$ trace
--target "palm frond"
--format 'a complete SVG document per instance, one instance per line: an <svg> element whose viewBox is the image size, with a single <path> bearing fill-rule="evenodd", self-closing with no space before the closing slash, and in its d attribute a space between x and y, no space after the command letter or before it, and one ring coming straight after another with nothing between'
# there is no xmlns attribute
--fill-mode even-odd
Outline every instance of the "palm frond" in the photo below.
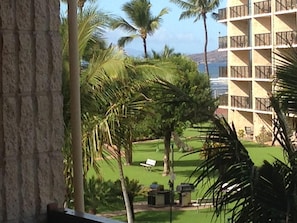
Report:
<svg viewBox="0 0 297 223"><path fill-rule="evenodd" d="M125 46L126 44L131 42L137 37L138 37L140 36L136 34L134 35L122 37L118 40L118 46L121 47Z"/></svg>

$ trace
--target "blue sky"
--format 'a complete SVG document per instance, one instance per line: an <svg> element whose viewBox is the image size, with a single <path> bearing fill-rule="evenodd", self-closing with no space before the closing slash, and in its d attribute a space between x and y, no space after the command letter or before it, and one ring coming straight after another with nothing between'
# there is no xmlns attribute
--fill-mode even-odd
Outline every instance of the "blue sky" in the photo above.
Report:
<svg viewBox="0 0 297 223"><path fill-rule="evenodd" d="M202 53L204 49L204 34L203 21L199 20L195 24L193 19L178 20L182 10L168 0L150 0L152 7L152 11L153 15L156 15L165 7L169 8L169 13L163 16L163 20L161 26L152 36L148 36L147 41L147 45L149 54L153 50L157 52L161 52L166 44L171 48L174 48L175 52L179 53L188 54ZM207 21L209 41L208 46L208 51L215 50L218 48L218 36L226 36L226 26L215 21L209 13ZM130 0L96 0L98 9L102 10L111 14L120 16L126 19L125 15L121 10L122 5ZM143 47L141 39L136 39L126 45L125 49L128 54L139 55L143 55ZM120 30L108 30L106 33L106 37L109 43L117 44L117 39L128 34ZM226 8L226 0L221 0L219 8Z"/></svg>
<svg viewBox="0 0 297 223"><path fill-rule="evenodd" d="M148 36L147 40L148 52L151 52L152 49L158 52L162 51L166 43L170 47L175 49L175 52L186 54L202 53L204 49L204 34L203 21L199 20L195 24L193 19L178 20L182 10L168 0L151 0L153 15L157 15L160 12L162 8L166 7L170 9L169 13L163 16L163 20L160 28L155 32L153 36ZM217 22L209 15L207 21L209 39L208 50L210 51L218 48L218 36L226 36L226 26ZM101 0L97 3L99 8L107 12L126 18L125 15L121 10L122 5L129 0L116 0L112 1L108 0ZM131 53L138 54L136 53L142 54L142 41L139 39L135 39L125 47L126 51ZM109 41L116 44L118 39L122 36L128 35L124 32L119 30L107 32L107 37ZM226 8L226 0L222 0L220 4L219 8Z"/></svg>

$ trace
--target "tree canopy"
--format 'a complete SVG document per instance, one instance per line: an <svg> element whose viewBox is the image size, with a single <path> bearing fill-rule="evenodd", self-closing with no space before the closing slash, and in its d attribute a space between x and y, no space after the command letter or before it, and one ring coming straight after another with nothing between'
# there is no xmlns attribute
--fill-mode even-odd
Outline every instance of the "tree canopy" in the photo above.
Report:
<svg viewBox="0 0 297 223"><path fill-rule="evenodd" d="M152 15L151 8L151 4L149 0L132 0L123 5L122 9L126 14L129 20L129 21L122 18L118 18L112 21L111 25L113 29L119 28L132 34L127 36L121 37L118 41L118 45L121 47L125 46L127 43L131 42L135 38L139 37L143 40L144 56L146 57L148 56L147 51L147 36L152 34L159 28L162 21L162 16L168 13L168 8L163 8L157 16Z"/></svg>

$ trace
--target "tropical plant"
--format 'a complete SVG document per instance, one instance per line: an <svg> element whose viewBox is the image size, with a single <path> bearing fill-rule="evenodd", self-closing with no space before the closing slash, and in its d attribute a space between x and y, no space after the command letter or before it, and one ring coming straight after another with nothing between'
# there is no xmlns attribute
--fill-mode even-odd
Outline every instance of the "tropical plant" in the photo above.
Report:
<svg viewBox="0 0 297 223"><path fill-rule="evenodd" d="M152 50L154 60L155 59L167 59L174 55L180 55L179 53L175 53L174 50L174 48L171 48L167 45L165 45L163 51L161 53L155 52L157 51Z"/></svg>
<svg viewBox="0 0 297 223"><path fill-rule="evenodd" d="M84 184L84 196L86 211L93 214L96 214L100 208L100 206L108 207L113 209L113 205L121 202L121 199L114 193L113 188L115 184L115 182L109 181L105 181L101 178L97 178L93 176L91 178L85 179Z"/></svg>
<svg viewBox="0 0 297 223"><path fill-rule="evenodd" d="M215 214L218 216L225 212L231 212L233 222L297 222L297 152L290 139L291 131L288 126L286 114L296 112L296 98L297 92L292 79L293 74L297 72L297 55L296 50L291 49L289 53L278 54L278 62L276 72L276 81L277 89L275 95L270 94L271 105L274 110L276 117L273 121L275 131L274 136L282 148L284 153L284 161L276 159L271 163L265 160L261 166L256 166L251 159L246 149L238 138L234 125L229 125L226 120L216 117L213 121L214 125L206 140L206 158L202 165L196 168L192 175L195 179L195 185L199 184L208 183L211 185L207 190L203 197L212 197L215 209Z"/></svg>
<svg viewBox="0 0 297 223"><path fill-rule="evenodd" d="M209 72L207 54L208 39L208 35L207 22L206 23L207 18L207 14L215 9L219 6L220 0L169 0L172 2L176 4L184 10L181 14L179 19L195 18L193 22L197 22L202 16L203 21L205 38L204 51L204 56L205 70L207 75L209 76Z"/></svg>
<svg viewBox="0 0 297 223"><path fill-rule="evenodd" d="M111 65L119 72L124 66L123 55L117 54L112 48L104 49L93 54L92 58L85 57L85 52L88 52L88 47L89 47L103 41L101 38L103 29L106 25L107 21L101 17L106 18L105 14L93 8L89 8L83 12L83 13L79 20L78 28L79 30L78 34L79 52L80 58L89 65L86 67L82 66L81 73L81 93L82 125L82 129L84 174L85 176L90 166L93 166L97 172L99 172L99 168L95 160L99 151L97 147L89 144L88 133L93 130L96 123L97 116L93 116L100 111L100 107L98 103L96 93L94 90L94 86L100 86L100 82L104 76L101 74L109 73ZM63 112L65 127L65 143L63 148L64 156L64 174L66 178L67 191L66 200L71 201L73 191L72 178L71 136L70 129L70 94L69 83L70 75L69 71L68 36L68 21L66 17L62 19L61 26L61 31L63 42L63 48L62 52L63 60L63 69L62 74L63 82L62 89L64 100Z"/></svg>
<svg viewBox="0 0 297 223"><path fill-rule="evenodd" d="M145 191L143 187L139 182L138 180L134 180L134 179L131 180L127 177L125 177L125 180L127 188L128 195L130 202L130 203L134 221L135 220L135 216L133 203L136 196L143 195L145 194L146 195ZM122 197L123 194L121 192L121 182L118 180L117 180L114 185L113 189L113 193L121 197Z"/></svg>
<svg viewBox="0 0 297 223"><path fill-rule="evenodd" d="M194 124L204 122L210 119L215 110L215 101L212 97L208 77L197 72L197 65L194 61L184 56L174 54L168 58L164 58L165 61L169 61L176 66L175 68L170 86L169 88L167 83L164 82L164 86L161 88L157 86L154 88L150 88L148 94L154 101L154 111L155 113L150 125L151 131L156 137L164 139L164 164L163 175L168 175L170 171L170 155L171 139L173 131L180 131L186 127L186 124L190 123Z"/></svg>
<svg viewBox="0 0 297 223"><path fill-rule="evenodd" d="M115 29L120 28L132 34L128 36L122 37L118 40L118 44L121 48L139 36L143 40L144 55L146 59L148 55L147 52L147 36L153 34L159 27L162 20L162 16L168 13L168 8L163 8L157 16L153 16L151 12L151 4L149 0L132 0L123 5L122 9L126 14L130 22L122 18L118 18L113 21L110 25Z"/></svg>

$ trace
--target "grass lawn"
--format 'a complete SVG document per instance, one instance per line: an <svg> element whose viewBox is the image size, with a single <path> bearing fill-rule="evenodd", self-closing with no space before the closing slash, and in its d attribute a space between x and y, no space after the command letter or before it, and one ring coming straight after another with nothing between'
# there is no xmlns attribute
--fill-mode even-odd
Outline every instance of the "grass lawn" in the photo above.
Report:
<svg viewBox="0 0 297 223"><path fill-rule="evenodd" d="M130 178L128 179L137 179L139 183L147 187L154 182L164 185L164 189L169 189L168 183L169 179L169 176L162 176L163 168L163 140L156 140L154 141L150 141L135 143L133 147L133 163L129 166L124 166L124 174ZM174 148L174 171L176 176L175 183L175 187L183 182L193 182L194 179L190 179L189 177L193 171L202 161L199 154L195 154L186 156L176 148ZM244 141L243 143L247 148L252 159L256 165L261 165L264 159L272 162L275 156L283 161L283 154L281 148L277 147L259 145L252 142L248 142ZM211 222L213 211L208 209L209 210L189 211L174 211L173 218L175 223L182 222ZM146 211L148 212L136 213L136 222L169 222L169 213L160 211L155 212ZM104 161L99 161L101 168L101 174L104 179L114 181L118 179L119 175L117 168L117 163L113 160L111 160L112 167ZM197 134L197 130L190 129L185 132L183 137L184 141L195 149L201 148L202 142L196 139ZM157 161L156 165L150 172L140 165L140 162L144 162L148 157ZM194 200L202 195L207 188L198 187L192 194L192 200ZM119 216L119 219L125 221L125 216ZM90 171L90 175L94 175L94 172ZM147 200L143 197L138 200Z"/></svg>
<svg viewBox="0 0 297 223"><path fill-rule="evenodd" d="M148 141L134 144L133 149L133 163L129 166L124 166L124 173L131 179L136 179L145 186L148 186L154 182L159 184L163 184L165 188L168 188L168 184L169 176L162 176L163 166L163 140L156 140L154 141ZM189 177L193 171L202 161L198 153L186 156L175 147L174 150L174 171L176 176L175 185L177 185L183 182L191 182L194 180L189 178ZM247 148L252 159L256 165L261 165L264 159L271 161L276 157L283 160L283 156L281 148L277 147L259 145L252 142L248 142L244 141L243 143ZM119 174L117 170L117 164L115 161L111 161L112 166L108 165L105 161L98 161L101 167L101 174L105 180L110 180L114 181L118 179ZM184 141L196 149L201 148L202 142L196 139L189 139L188 136L192 137L198 134L196 130L190 129L185 132L184 137L185 135ZM157 161L156 165L150 172L140 165L140 163L145 161L148 157ZM90 175L95 175L94 171L90 171Z"/></svg>
<svg viewBox="0 0 297 223"><path fill-rule="evenodd" d="M213 213L213 209L203 209L198 211L196 210L178 211L174 211L172 214L172 222L177 223L182 223L186 222L190 223L194 222L207 223L214 222L214 218L212 222ZM170 212L168 211L146 211L148 212L143 212L135 214L136 220L135 218L135 223L152 223L150 222L159 223L169 223L170 221ZM126 217L124 216L120 216L113 218L122 221L126 221ZM219 218L217 222L227 222L228 216L225 217L220 220Z"/></svg>

